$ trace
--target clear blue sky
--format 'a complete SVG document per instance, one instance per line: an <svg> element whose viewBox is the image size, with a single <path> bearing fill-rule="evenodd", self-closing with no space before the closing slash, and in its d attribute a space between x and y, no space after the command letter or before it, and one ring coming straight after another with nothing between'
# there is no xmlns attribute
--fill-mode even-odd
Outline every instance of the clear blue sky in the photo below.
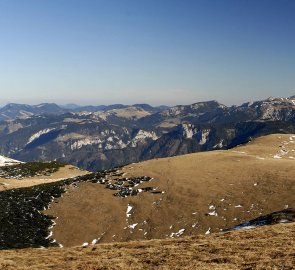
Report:
<svg viewBox="0 0 295 270"><path fill-rule="evenodd" d="M47 102L91 104L123 103L128 104L143 102L154 104L187 104L199 101L215 99L227 104L236 104L253 99L261 99L271 96L289 96L295 94L295 1L290 0L109 0L0 0L0 105L8 102L31 103Z"/></svg>

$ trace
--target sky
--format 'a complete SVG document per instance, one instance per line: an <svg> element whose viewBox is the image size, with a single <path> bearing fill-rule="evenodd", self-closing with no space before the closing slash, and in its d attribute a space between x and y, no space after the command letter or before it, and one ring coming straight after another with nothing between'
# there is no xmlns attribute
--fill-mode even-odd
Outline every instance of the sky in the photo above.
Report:
<svg viewBox="0 0 295 270"><path fill-rule="evenodd" d="M240 104L246 101L264 99L268 97L287 97L295 94L295 1L289 0L101 0L0 0L0 105L11 102L33 104L44 102L55 102L59 104L75 103L83 105L90 104L95 105L121 103L127 104L142 103L173 105L194 103L200 101L217 100L227 105Z"/></svg>

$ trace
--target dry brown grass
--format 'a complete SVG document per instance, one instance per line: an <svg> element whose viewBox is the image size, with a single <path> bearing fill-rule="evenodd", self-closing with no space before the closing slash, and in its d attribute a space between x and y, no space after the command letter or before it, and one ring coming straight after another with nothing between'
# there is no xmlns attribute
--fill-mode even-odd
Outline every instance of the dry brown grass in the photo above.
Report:
<svg viewBox="0 0 295 270"><path fill-rule="evenodd" d="M17 188L28 187L41 184L60 181L67 178L79 176L89 173L88 171L82 170L70 165L66 165L66 166L59 168L58 171L49 176L44 175L42 176L36 176L28 178L24 178L20 180L16 179L8 179L0 178L0 191L5 190Z"/></svg>
<svg viewBox="0 0 295 270"><path fill-rule="evenodd" d="M289 139L290 135L274 135L261 138L247 145L226 151L217 151L187 155L171 158L153 160L127 166L122 170L129 176L149 175L156 179L146 185L158 186L160 190L164 190L165 194L155 195L144 193L132 198L117 198L112 195L114 191L107 190L102 185L90 183L81 183L78 188L71 187L65 195L52 205L48 213L59 217L54 230L54 237L61 243L67 246L80 245L84 242L88 242L105 232L101 242L115 241L115 243L92 245L86 248L77 247L61 248L12 250L0 251L0 270L71 269L75 270L160 269L166 270L171 269L241 269L245 270L256 269L295 269L295 224L282 224L254 229L204 235L209 226L212 232L217 232L221 228L227 228L258 216L282 209L286 205L295 208L295 168L292 154L295 150L295 143L283 144ZM135 230L126 230L126 209L128 204L132 204L134 208L128 224L139 222ZM153 238L168 238L171 232L175 232L185 227L185 237L171 239L145 240ZM273 158L283 146L290 151L281 160ZM215 205L218 216L208 216L208 205ZM195 228L191 227L195 222L199 223ZM147 235L143 236L143 231L148 231ZM243 207L234 207L240 204Z"/></svg>
<svg viewBox="0 0 295 270"><path fill-rule="evenodd" d="M0 251L0 269L7 270L33 270L48 269L63 270L67 269L76 270L107 270L132 269L136 270L147 269L218 269L222 270L231 269L241 269L245 270L256 269L294 269L295 263L295 223L291 224L277 225L266 227L262 227L252 230L237 231L225 233L213 234L209 236L196 236L165 240L136 241L125 243L102 244L91 246L84 248L77 247L73 248L29 249Z"/></svg>
<svg viewBox="0 0 295 270"><path fill-rule="evenodd" d="M114 114L118 117L127 118L134 118L138 119L149 115L152 114L142 109L134 107L127 107L129 108L118 109L114 109L109 111L109 113L113 113Z"/></svg>
<svg viewBox="0 0 295 270"><path fill-rule="evenodd" d="M295 159L289 159L295 149L295 143L290 143L284 147L290 152L281 159L272 158L280 151L284 141L290 141L290 135L272 135L257 139L249 144L229 150L198 153L170 158L157 159L129 165L123 168L123 172L127 173L126 177L147 175L155 178L142 186L157 186L166 193L162 194L141 193L137 196L125 198L113 197L114 191L108 190L102 185L90 183L81 183L78 188L73 188L53 205L46 213L58 217L53 232L53 237L64 246L75 246L96 239L103 235L100 243L167 238L181 229L185 229L184 235L204 234L210 226L212 232L218 232L222 229L231 227L254 218L289 207L295 208ZM209 205L215 205L218 216L209 216ZM126 217L127 204L133 205L132 213L127 222ZM133 230L125 227L134 223L139 223Z"/></svg>

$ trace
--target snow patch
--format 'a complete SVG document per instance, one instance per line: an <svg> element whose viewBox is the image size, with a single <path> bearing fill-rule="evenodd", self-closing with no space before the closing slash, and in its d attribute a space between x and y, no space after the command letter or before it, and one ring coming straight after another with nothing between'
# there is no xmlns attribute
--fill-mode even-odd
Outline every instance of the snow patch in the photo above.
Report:
<svg viewBox="0 0 295 270"><path fill-rule="evenodd" d="M276 159L281 159L282 157L278 155L274 155L273 158Z"/></svg>
<svg viewBox="0 0 295 270"><path fill-rule="evenodd" d="M178 237L184 233L185 229L180 229L179 231L175 233L171 233L170 237L173 238L174 236Z"/></svg>
<svg viewBox="0 0 295 270"><path fill-rule="evenodd" d="M217 212L215 210L213 211L208 213L208 215L213 216L218 216Z"/></svg>
<svg viewBox="0 0 295 270"><path fill-rule="evenodd" d="M133 208L133 206L132 206L129 204L128 203L126 214L127 219L131 216L131 212Z"/></svg>
<svg viewBox="0 0 295 270"><path fill-rule="evenodd" d="M131 229L135 229L135 228L138 224L139 223L135 223L127 226Z"/></svg>
<svg viewBox="0 0 295 270"><path fill-rule="evenodd" d="M0 156L0 167L5 166L15 165L18 164L23 163L23 162L12 159L2 156Z"/></svg>

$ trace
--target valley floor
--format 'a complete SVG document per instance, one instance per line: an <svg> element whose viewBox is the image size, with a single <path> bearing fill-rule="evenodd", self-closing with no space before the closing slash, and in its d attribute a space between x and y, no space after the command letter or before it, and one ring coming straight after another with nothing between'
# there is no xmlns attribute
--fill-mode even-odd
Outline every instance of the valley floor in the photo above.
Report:
<svg viewBox="0 0 295 270"><path fill-rule="evenodd" d="M260 227L253 230L244 230L213 234L206 236L202 235L165 240L135 241L123 243L102 244L94 245L84 248L79 247L71 248L29 249L0 251L0 269L6 270L19 269L25 270L54 269L88 270L131 269L200 269L204 270L209 269L242 269L246 270L255 269L294 269L295 265L295 223Z"/></svg>

